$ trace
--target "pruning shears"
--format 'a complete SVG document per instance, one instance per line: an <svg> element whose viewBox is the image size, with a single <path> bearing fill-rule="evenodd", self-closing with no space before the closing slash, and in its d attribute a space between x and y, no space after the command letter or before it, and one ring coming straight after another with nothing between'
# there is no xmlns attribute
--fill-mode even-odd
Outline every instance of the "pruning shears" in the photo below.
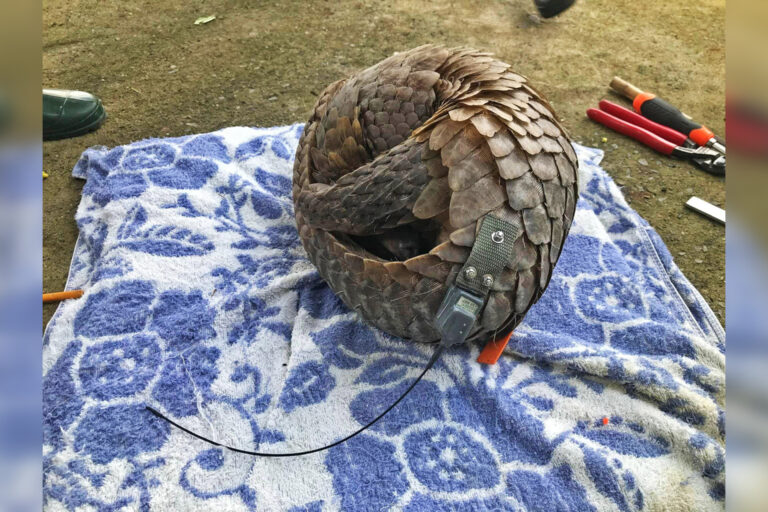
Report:
<svg viewBox="0 0 768 512"><path fill-rule="evenodd" d="M599 102L599 109L592 108L587 110L587 114L590 119L617 132L630 137L665 155L672 156L690 161L699 168L711 174L721 176L725 174L726 163L725 156L720 152L705 146L689 147L687 135L678 131L650 120L637 113L606 100Z"/></svg>

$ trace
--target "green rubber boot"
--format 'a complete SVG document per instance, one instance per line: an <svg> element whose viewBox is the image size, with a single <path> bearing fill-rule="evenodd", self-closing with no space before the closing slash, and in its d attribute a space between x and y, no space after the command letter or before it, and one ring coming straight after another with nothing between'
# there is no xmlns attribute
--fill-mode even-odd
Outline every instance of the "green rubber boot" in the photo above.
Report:
<svg viewBox="0 0 768 512"><path fill-rule="evenodd" d="M86 92L65 90L43 89L43 140L54 140L79 136L95 130L101 126L106 116L101 100Z"/></svg>

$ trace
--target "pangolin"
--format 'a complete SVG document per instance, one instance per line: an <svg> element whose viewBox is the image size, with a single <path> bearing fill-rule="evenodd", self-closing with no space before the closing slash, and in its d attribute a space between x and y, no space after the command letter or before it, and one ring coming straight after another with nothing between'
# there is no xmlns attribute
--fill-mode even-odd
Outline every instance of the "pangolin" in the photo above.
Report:
<svg viewBox="0 0 768 512"><path fill-rule="evenodd" d="M491 54L471 49L425 45L390 57L352 77L332 83L320 95L299 142L293 173L293 195L296 221L303 246L319 272L339 297L369 322L394 336L421 342L436 342L441 337L434 324L436 310L470 253L481 218L490 213L521 228L510 261L496 280L470 340L483 340L514 329L546 289L573 219L578 195L576 155L567 134L547 101L519 74Z"/></svg>

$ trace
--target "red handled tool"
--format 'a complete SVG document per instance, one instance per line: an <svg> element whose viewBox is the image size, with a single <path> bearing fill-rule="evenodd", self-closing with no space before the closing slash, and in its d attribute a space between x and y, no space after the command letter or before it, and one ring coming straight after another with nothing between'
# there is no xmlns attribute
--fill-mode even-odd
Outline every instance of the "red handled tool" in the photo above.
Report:
<svg viewBox="0 0 768 512"><path fill-rule="evenodd" d="M606 100L599 101L599 109L620 119L645 129L654 133L678 146L685 146L688 140L686 136L680 132L654 122L621 106Z"/></svg>
<svg viewBox="0 0 768 512"><path fill-rule="evenodd" d="M600 109L588 109L587 114L590 119L615 131L639 141L657 151L663 154L688 160L701 169L712 174L719 175L725 175L725 156L714 150L706 147L700 147L692 148L683 146L687 136L677 131L649 120L625 108L604 100L600 104Z"/></svg>
<svg viewBox="0 0 768 512"><path fill-rule="evenodd" d="M673 129L684 134L700 146L706 146L725 156L726 152L725 145L720 143L713 132L707 127L693 121L672 105L651 93L645 92L631 84L618 77L614 77L609 85L612 89L633 101L633 109L652 121Z"/></svg>

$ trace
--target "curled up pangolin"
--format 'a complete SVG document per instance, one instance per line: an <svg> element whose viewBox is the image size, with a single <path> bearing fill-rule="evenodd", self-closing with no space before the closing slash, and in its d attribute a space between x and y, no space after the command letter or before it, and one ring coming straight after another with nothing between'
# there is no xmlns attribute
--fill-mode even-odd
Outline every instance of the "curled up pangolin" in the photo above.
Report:
<svg viewBox="0 0 768 512"><path fill-rule="evenodd" d="M330 85L321 95L300 139L294 168L293 191L296 219L302 243L321 275L344 302L371 323L396 336L422 342L442 341L421 373L397 400L370 422L345 437L321 447L301 451L268 453L228 446L187 429L148 405L148 411L198 439L244 454L271 457L290 457L315 453L340 444L369 428L400 402L433 365L444 348L457 341L484 339L511 331L546 288L573 219L577 197L577 156L548 103L506 64L472 49L450 49L429 45L398 54L350 78ZM472 293L455 300L459 281L472 288L475 277L467 278L477 249L492 269L495 277L483 285L470 322L461 311L445 314L444 304L458 305Z"/></svg>
<svg viewBox="0 0 768 512"><path fill-rule="evenodd" d="M345 303L374 325L395 336L422 342L435 342L441 337L434 324L435 314L447 290L468 258L481 218L489 213L520 228L507 266L496 279L470 339L483 340L514 329L547 286L572 221L578 194L576 156L566 133L547 101L527 83L526 79L489 54L470 49L427 45L393 56L349 78L335 82L323 91L301 137L294 166L293 191L296 219L302 243L319 272Z"/></svg>

